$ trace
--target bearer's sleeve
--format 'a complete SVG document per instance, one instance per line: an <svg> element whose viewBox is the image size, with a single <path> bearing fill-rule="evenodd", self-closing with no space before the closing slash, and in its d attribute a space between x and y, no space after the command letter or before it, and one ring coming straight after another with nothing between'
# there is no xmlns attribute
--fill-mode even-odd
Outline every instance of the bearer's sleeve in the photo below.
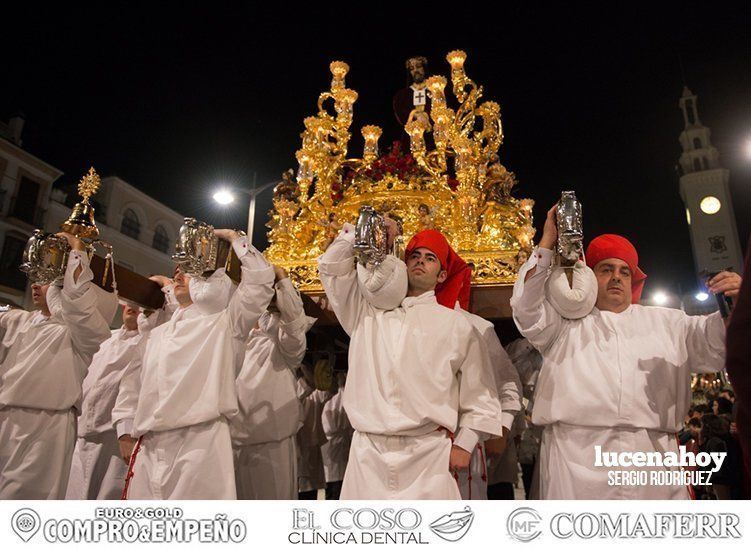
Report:
<svg viewBox="0 0 751 549"><path fill-rule="evenodd" d="M280 318L278 335L279 341L279 350L288 367L294 370L299 366L304 357L307 345L306 334L316 320L305 315L303 303L299 292L288 278L284 278L276 284L276 301L280 314Z"/></svg>
<svg viewBox="0 0 751 549"><path fill-rule="evenodd" d="M10 331L11 333L29 316L34 313L18 309L8 309L0 312L0 341L4 338L6 333Z"/></svg>
<svg viewBox="0 0 751 549"><path fill-rule="evenodd" d="M459 424L454 444L471 453L478 442L494 436L502 436L501 406L495 386L495 380L492 374L488 350L481 336L477 330L469 325L469 331L462 329L456 330L454 343L459 349L463 349L464 360L458 372L459 386Z"/></svg>
<svg viewBox="0 0 751 549"><path fill-rule="evenodd" d="M138 321L138 327L139 333L142 337L147 338L153 329L161 325L170 319L178 307L178 304L174 295L174 288L172 283L161 288L161 290L164 295L164 303L162 307L154 311L147 317L143 312L139 314Z"/></svg>
<svg viewBox="0 0 751 549"><path fill-rule="evenodd" d="M346 222L337 237L329 246L325 252L318 260L319 275L327 298L343 329L351 336L360 318L368 310L368 304L359 289L354 254L354 226Z"/></svg>
<svg viewBox="0 0 751 549"><path fill-rule="evenodd" d="M497 336L493 330L489 329L483 335L489 354L491 364L502 409L502 423L504 428L511 429L516 414L521 410L522 388L519 376L508 355L502 346Z"/></svg>
<svg viewBox="0 0 751 549"><path fill-rule="evenodd" d="M247 338L250 331L267 308L273 296L274 271L272 266L266 261L262 254L248 242L247 237L242 236L231 244L242 265L242 274L240 284L231 299L227 312L229 316L229 323L232 334L235 338L243 340Z"/></svg>
<svg viewBox="0 0 751 549"><path fill-rule="evenodd" d="M142 357L147 343L143 340L138 346L131 360L125 368L120 381L117 399L111 413L112 419L118 438L124 435L132 436L133 427L141 386Z"/></svg>
<svg viewBox="0 0 751 549"><path fill-rule="evenodd" d="M689 368L692 373L703 373L716 372L724 368L726 352L725 337L725 326L720 313L716 312L705 316L698 315L694 316L682 315L686 326L686 340Z"/></svg>
<svg viewBox="0 0 751 549"><path fill-rule="evenodd" d="M366 267L358 263L357 268L358 282L361 294L372 307L383 310L392 310L398 307L407 295L408 287L408 280L406 264L394 255L387 255L379 265L368 264Z"/></svg>
<svg viewBox="0 0 751 549"><path fill-rule="evenodd" d="M537 247L529 259L521 269L514 287L511 302L514 321L522 336L528 339L537 349L542 350L553 342L560 331L563 323L563 319L545 298L545 285L548 275L548 268L551 263L553 252L547 249ZM525 281L526 274L533 268L537 268L535 272L529 279Z"/></svg>
<svg viewBox="0 0 751 549"><path fill-rule="evenodd" d="M67 326L74 350L88 363L99 348L100 344L111 336L111 332L106 320L102 316L97 307L97 294L92 282L93 274L89 266L89 260L86 253L76 250L72 250L69 255L61 295L61 305L63 321ZM79 265L82 269L76 281L74 274Z"/></svg>

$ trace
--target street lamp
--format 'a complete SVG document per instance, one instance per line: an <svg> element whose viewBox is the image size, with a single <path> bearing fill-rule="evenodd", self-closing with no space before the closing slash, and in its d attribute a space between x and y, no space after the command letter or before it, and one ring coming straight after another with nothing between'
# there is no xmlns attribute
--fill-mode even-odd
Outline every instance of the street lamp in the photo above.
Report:
<svg viewBox="0 0 751 549"><path fill-rule="evenodd" d="M663 306L666 305L669 299L668 295L662 291L658 291L653 294L652 299L655 304L659 306Z"/></svg>
<svg viewBox="0 0 751 549"><path fill-rule="evenodd" d="M279 181L273 181L259 187L255 187L255 182L252 189L233 188L235 189L223 188L216 190L212 196L215 202L223 206L227 206L235 201L235 193L239 193L244 194L250 197L250 201L248 213L248 230L247 228L248 241L252 243L255 212L256 206L256 197L261 193L270 187L277 185Z"/></svg>
<svg viewBox="0 0 751 549"><path fill-rule="evenodd" d="M231 191L225 188L217 190L213 195L213 199L219 204L224 206L230 204L235 201L235 197Z"/></svg>

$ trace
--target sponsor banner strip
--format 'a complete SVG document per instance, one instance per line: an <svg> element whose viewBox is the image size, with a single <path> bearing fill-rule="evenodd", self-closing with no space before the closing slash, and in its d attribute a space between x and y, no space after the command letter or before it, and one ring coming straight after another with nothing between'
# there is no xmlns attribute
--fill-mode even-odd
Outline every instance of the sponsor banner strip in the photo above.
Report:
<svg viewBox="0 0 751 549"><path fill-rule="evenodd" d="M408 501L182 501L176 502L0 501L0 538L4 548L54 546L76 546L105 543L109 546L201 547L207 545L234 547L251 545L267 548L284 547L397 545L442 547L485 546L489 543L503 547L567 546L610 547L614 544L637 546L682 547L697 540L720 540L727 546L747 546L743 539L751 514L751 501Z"/></svg>

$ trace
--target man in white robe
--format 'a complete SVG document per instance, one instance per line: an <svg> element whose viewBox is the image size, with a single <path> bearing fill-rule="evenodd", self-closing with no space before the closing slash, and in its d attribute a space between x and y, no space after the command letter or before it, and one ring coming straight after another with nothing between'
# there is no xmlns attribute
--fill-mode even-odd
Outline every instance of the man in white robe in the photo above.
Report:
<svg viewBox="0 0 751 549"><path fill-rule="evenodd" d="M348 381L344 394L344 407L355 430L341 494L341 499L461 499L452 472L467 468L475 444L489 436L502 434L500 405L488 361L488 352L482 339L469 320L453 308L464 280L456 278L449 284L449 245L438 231L423 231L421 242L411 241L406 258L408 296L393 310L377 309L366 300L359 287L353 247L354 227L348 223L319 260L319 272L327 297L343 328L350 336ZM389 255L381 264L368 267L366 285L369 292L376 294L404 273L405 263ZM450 292L445 297L447 306L438 305L435 289L441 282Z"/></svg>
<svg viewBox="0 0 751 549"><path fill-rule="evenodd" d="M128 463L122 459L117 437L112 420L112 411L115 405L123 375L133 361L139 360L151 330L157 325L167 320L168 313L175 312L168 299L165 308L152 312L148 318L135 306L123 304L122 327L112 332L112 336L101 345L99 350L94 356L83 384L83 399L78 424L78 436L74 453L66 499L121 499Z"/></svg>
<svg viewBox="0 0 751 549"><path fill-rule="evenodd" d="M511 430L508 435L509 441L502 453L489 456L487 462L487 469L488 481L486 489L486 499L495 500L515 500L515 488L519 479L519 464L517 442L524 428L524 418L522 414L516 414Z"/></svg>
<svg viewBox="0 0 751 549"><path fill-rule="evenodd" d="M236 499L236 490L232 449L228 419L238 412L235 378L241 367L248 334L267 307L273 295L274 270L245 237L231 230L216 230L217 236L229 241L242 264L242 280L232 296L232 283L220 268L207 280L189 277L178 271L173 284L175 298L180 306L168 322L154 329L146 346L140 371L140 388L135 409L119 411L116 427L119 436L127 435L141 439L131 454L132 475L127 496L131 499ZM133 395L123 394L120 402L133 403Z"/></svg>
<svg viewBox="0 0 751 549"><path fill-rule="evenodd" d="M295 371L299 368L306 351L306 333L316 320L305 315L301 297L284 270L275 266L275 303L261 317L249 336L242 368L236 380L239 408L239 414L232 419L230 425L234 451L237 499L297 499L297 461L295 437L303 422L302 407L297 395Z"/></svg>
<svg viewBox="0 0 751 549"><path fill-rule="evenodd" d="M488 485L491 480L488 473L488 463L491 458L497 462L513 443L509 443L511 428L515 418L521 409L522 389L519 376L497 335L493 323L463 309L459 309L472 323L483 338L489 352L491 369L502 410L501 416L503 431L503 437L492 437L483 444L478 443L473 451L470 465L466 471L459 472L459 488L463 499L487 500Z"/></svg>
<svg viewBox="0 0 751 549"><path fill-rule="evenodd" d="M301 403L303 423L296 436L297 460L298 499L317 499L318 490L326 488L325 472L322 451L322 447L326 444L327 440L322 421L323 408L334 395L336 389L325 391L316 388L313 370L306 365L302 365L297 383L297 395ZM326 363L326 359L321 360Z"/></svg>
<svg viewBox="0 0 751 549"><path fill-rule="evenodd" d="M89 363L101 344L110 336L109 323L116 312L117 297L95 286L84 245L79 239L66 233L59 233L67 239L71 248L62 286L32 284L32 299L39 310L32 312L12 310L0 314L0 499L61 499L65 496L76 438L76 407L80 405L83 382Z"/></svg>
<svg viewBox="0 0 751 549"><path fill-rule="evenodd" d="M637 251L627 240L616 235L603 235L594 240L587 249L586 258L597 279L598 294L595 308L587 315L576 320L564 319L545 299L545 285L557 237L554 206L549 212L540 244L521 271L512 298L513 316L519 330L543 355L543 364L537 385L532 421L544 427L540 458L540 497L544 499L686 499L689 494L685 486L631 485L627 486L609 485L608 470L641 470L649 472L652 468L617 467L613 468L595 466L595 446L603 452L679 452L676 436L690 404L690 373L713 372L723 369L725 352L725 329L720 313L704 316L689 316L680 310L638 305L639 297L646 277L639 268ZM724 271L708 282L712 293L732 291L740 286L740 276Z"/></svg>
<svg viewBox="0 0 751 549"><path fill-rule="evenodd" d="M322 425L327 441L321 448L326 484L326 500L333 500L339 499L344 476L348 460L353 430L343 405L343 395L346 382L346 372L337 372L338 392L324 405L322 415Z"/></svg>

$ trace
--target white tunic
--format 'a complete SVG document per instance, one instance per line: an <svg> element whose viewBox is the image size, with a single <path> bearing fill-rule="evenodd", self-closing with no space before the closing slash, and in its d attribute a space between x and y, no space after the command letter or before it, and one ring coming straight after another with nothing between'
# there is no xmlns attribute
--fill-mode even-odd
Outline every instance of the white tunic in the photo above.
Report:
<svg viewBox="0 0 751 549"><path fill-rule="evenodd" d="M276 298L278 313L264 312L259 321L259 326L250 332L242 367L236 381L240 413L231 420L231 430L234 445L258 444L279 441L294 435L302 425L302 409L297 393L294 371L299 367L306 350L306 332L316 320L305 316L301 297L288 277L276 283Z"/></svg>
<svg viewBox="0 0 751 549"><path fill-rule="evenodd" d="M0 314L0 499L59 499L65 495L75 440L75 424L74 407L80 405L83 380L92 357L101 344L111 333L97 306L100 295L90 282L93 278L85 253L71 251L62 288L49 287L47 299L52 314L47 318L39 312L10 311ZM74 274L79 266L83 269L75 282Z"/></svg>
<svg viewBox="0 0 751 549"><path fill-rule="evenodd" d="M542 498L577 497L577 491L591 497L633 497L634 493L607 487L607 468L594 469L594 444L601 444L604 451L672 451L675 443L673 434L680 429L690 403L690 373L695 372L713 372L723 368L725 355L724 326L719 313L706 316L689 316L679 310L631 305L621 313L595 310L579 320L564 320L544 298L544 287L552 252L539 248L521 270L512 299L514 319L520 331L543 355L543 366L538 380L532 422L546 427L541 454ZM638 497L650 497L660 491L648 486ZM662 497L682 497L682 491L672 492L662 491ZM536 265L538 270L525 282L525 274Z"/></svg>
<svg viewBox="0 0 751 549"><path fill-rule="evenodd" d="M265 312L258 321L258 326L251 331L242 368L236 380L239 411L230 424L234 448L235 472L238 499L297 499L297 459L295 435L303 423L302 406L297 397L294 371L299 367L306 350L306 332L316 320L305 316L301 296L289 279L285 277L275 285L278 312Z"/></svg>
<svg viewBox="0 0 751 549"><path fill-rule="evenodd" d="M145 349L138 384L131 375L121 387L116 420L118 435L143 436L135 462L128 497L139 499L234 499L236 494L232 449L228 421L238 410L235 378L242 363L247 335L267 307L273 294L274 270L244 237L233 242L233 247L242 264L242 280L226 308L213 312L212 303L196 303L177 310L168 322L153 330ZM215 289L203 287L209 294Z"/></svg>
<svg viewBox="0 0 751 549"><path fill-rule="evenodd" d="M128 466L122 459L112 419L112 411L115 406L122 378L132 363L139 361L150 332L157 324L166 320L166 311L175 309L169 307L170 291L164 290L167 295L167 302L164 308L151 314L148 318L144 314L139 315L137 329L129 330L124 326L112 332L112 337L103 343L93 359L83 385L83 400L78 421L78 437L73 457L66 499L120 499Z"/></svg>
<svg viewBox="0 0 751 549"><path fill-rule="evenodd" d="M344 330L350 335L348 380L344 394L344 406L352 426L359 432L375 435L422 436L442 428L456 435L455 444L471 452L481 437L478 433L501 435L501 409L488 361L489 355L481 336L460 312L438 305L433 291L404 299L398 308L388 311L375 308L364 299L359 290L353 250L354 228L347 223L338 237L319 260L319 271L326 294ZM342 497L354 497L346 478ZM397 261L381 263L382 268L397 268ZM442 451L443 445L433 445L433 450ZM353 446L352 459L357 459Z"/></svg>
<svg viewBox="0 0 751 549"><path fill-rule="evenodd" d="M326 482L334 482L343 480L348 460L353 430L343 406L343 397L344 389L340 388L338 392L324 405L322 416L322 425L327 441L321 448L323 459Z"/></svg>
<svg viewBox="0 0 751 549"><path fill-rule="evenodd" d="M477 315L461 310L461 311L472 323L484 340L490 356L490 364L502 410L502 424L504 428L511 429L515 417L521 409L522 389L520 378L512 362L497 336L493 323Z"/></svg>
<svg viewBox="0 0 751 549"><path fill-rule="evenodd" d="M522 388L519 376L508 355L502 346L495 331L494 325L489 321L477 315L461 310L464 315L470 320L481 335L487 346L490 356L490 364L501 404L502 412L501 418L503 427L510 430L521 408ZM485 453L484 444L478 442L471 456L470 466L467 471L461 471L458 475L459 489L463 499L487 500L487 486L494 482L488 473L489 461ZM509 453L509 448L514 446L513 440L508 440L505 454ZM513 438L511 434L507 436Z"/></svg>
<svg viewBox="0 0 751 549"><path fill-rule="evenodd" d="M244 236L232 244L242 263L242 279L227 309L211 314L203 314L199 308L192 306L177 309L169 321L153 330L145 349L140 375L140 391L134 399L130 384L124 388L127 393L118 399L121 404L130 403L130 413L123 409L118 411L118 435L129 433L136 437L151 431L165 431L215 420L223 416L229 418L237 413L237 394L234 382L244 354L246 337L267 306L273 294L274 272L260 253L248 244ZM131 409L134 401L138 403L136 409Z"/></svg>
<svg viewBox="0 0 751 549"><path fill-rule="evenodd" d="M12 310L0 314L0 406L13 406L49 410L64 410L80 405L83 381L92 358L102 342L109 338L111 333L106 321L97 310L97 294L91 282L93 274L89 268L87 255L73 250L70 254L62 291L52 287L48 290L48 303L55 292L60 292L60 311L53 311L52 317L46 317L39 311L31 312ZM83 268L76 283L72 276L79 265Z"/></svg>
<svg viewBox="0 0 751 549"><path fill-rule="evenodd" d="M296 438L298 454L298 492L305 492L325 488L326 479L321 448L327 441L322 422L322 414L324 406L334 395L330 392L311 388L304 379L300 377L297 384L297 395L301 402L303 415L303 424L297 433Z"/></svg>

